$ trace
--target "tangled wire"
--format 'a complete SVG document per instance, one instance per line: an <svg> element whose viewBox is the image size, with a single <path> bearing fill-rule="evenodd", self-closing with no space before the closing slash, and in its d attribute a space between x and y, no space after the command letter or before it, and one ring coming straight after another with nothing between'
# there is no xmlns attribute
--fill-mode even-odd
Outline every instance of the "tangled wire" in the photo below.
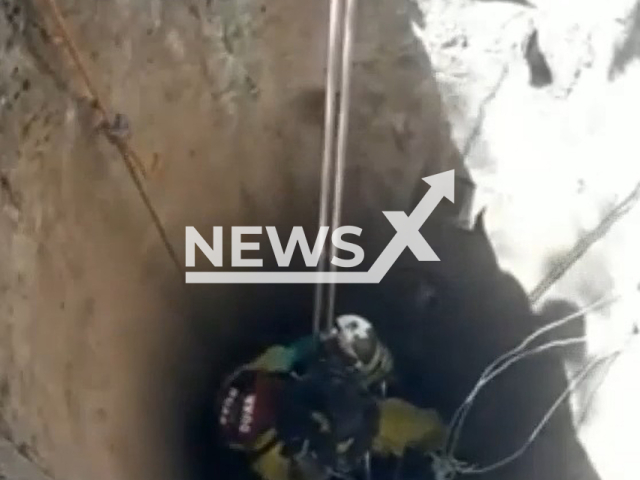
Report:
<svg viewBox="0 0 640 480"><path fill-rule="evenodd" d="M569 382L533 430L523 445L512 453L497 461L485 466L471 465L457 459L455 454L465 420L479 392L490 382L520 360L554 349L587 342L586 336L574 337L562 340L555 340L530 348L531 343L542 335L583 317L586 314L608 306L631 295L638 295L638 289L622 294L609 293L586 307L539 329L522 341L519 345L502 355L486 367L474 387L456 411L450 423L443 451L432 455L432 468L437 480L451 480L459 474L484 474L502 467L520 458L535 440L561 405L585 380L596 368L617 358L625 351L638 332L635 326L622 344L608 352L597 356L587 363Z"/></svg>

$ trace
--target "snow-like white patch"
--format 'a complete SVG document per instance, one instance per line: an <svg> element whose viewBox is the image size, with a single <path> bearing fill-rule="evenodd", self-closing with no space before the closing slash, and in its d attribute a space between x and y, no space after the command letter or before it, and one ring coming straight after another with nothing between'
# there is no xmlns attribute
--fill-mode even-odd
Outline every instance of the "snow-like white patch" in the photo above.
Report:
<svg viewBox="0 0 640 480"><path fill-rule="evenodd" d="M615 53L630 31L637 0L537 0L533 9L504 2L445 0L421 1L427 24L416 32L430 55L448 112L455 141L466 155L466 163L478 185L477 203L487 206L487 226L501 266L515 275L526 289L532 290L551 266L640 182L640 147L637 117L640 107L640 53L615 77L610 74ZM640 429L640 340L636 340L610 369L578 433L603 480L637 479L640 445L635 436ZM627 292L640 283L640 204L627 215L558 282L549 295L584 306L610 291ZM588 353L594 356L611 350L620 344L640 317L640 301L636 295L587 317ZM538 29L540 46L553 73L553 83L543 89L529 85L529 69L521 51L532 29ZM576 393L573 403L579 413L584 392ZM579 370L579 365L566 364L569 373ZM587 389L596 385L596 378L588 383Z"/></svg>

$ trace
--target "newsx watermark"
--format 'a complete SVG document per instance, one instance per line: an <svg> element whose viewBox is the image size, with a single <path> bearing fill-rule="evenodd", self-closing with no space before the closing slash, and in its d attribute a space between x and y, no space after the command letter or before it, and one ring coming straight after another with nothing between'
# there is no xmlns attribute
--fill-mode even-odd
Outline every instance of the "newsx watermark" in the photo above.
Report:
<svg viewBox="0 0 640 480"><path fill-rule="evenodd" d="M361 264L365 256L362 247L344 238L349 235L359 237L362 231L358 226L339 226L329 235L329 227L320 227L312 246L306 237L302 227L294 227L285 246L275 228L255 226L231 227L231 268L253 268L257 270L227 271L186 271L186 283L238 284L243 283L300 283L304 284L327 283L379 283L405 248L409 248L419 261L439 261L439 258L421 234L419 230L444 197L454 203L454 170L423 178L430 188L410 214L400 211L382 211L397 232L368 271L336 271L332 272L304 271L261 271L264 262L259 258L243 258L243 252L260 250L259 242L245 240L244 235L267 234L278 266L284 268L289 266L295 250L299 247L307 267L316 268L328 237L337 250L348 252L352 255L347 259L334 255L330 260L335 266L344 269L352 269ZM213 243L208 242L194 227L186 226L185 231L186 268L195 268L196 246L215 268L225 267L223 255L223 227L213 226Z"/></svg>

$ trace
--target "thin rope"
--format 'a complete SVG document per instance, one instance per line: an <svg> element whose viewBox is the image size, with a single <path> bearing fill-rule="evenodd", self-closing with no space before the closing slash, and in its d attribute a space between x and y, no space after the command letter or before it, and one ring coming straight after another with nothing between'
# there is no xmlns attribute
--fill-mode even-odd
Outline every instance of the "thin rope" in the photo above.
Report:
<svg viewBox="0 0 640 480"><path fill-rule="evenodd" d="M518 346L503 354L486 367L480 376L476 384L464 401L458 408L451 420L445 445L445 451L450 453L454 452L456 446L452 444L452 436L454 431L459 428L457 425L464 410L470 408L468 405L472 402L474 397L478 394L479 390L486 385L488 376L502 364L508 361L511 357L516 356L537 338L547 332L557 328L577 319L592 311L602 308L622 298L621 294L608 293L580 310L564 317L537 330L523 340Z"/></svg>
<svg viewBox="0 0 640 480"><path fill-rule="evenodd" d="M342 4L341 0L332 0L330 4L330 10L328 44L328 52L325 99L325 117L320 196L318 231L328 226L328 213L331 200L329 186L331 177L335 135L335 115L336 109L335 105L337 85L338 35L339 37L338 22ZM319 282L315 284L314 296L313 331L316 335L320 332L323 309L325 284ZM319 278L326 270L327 259L326 248L323 244L317 268Z"/></svg>
<svg viewBox="0 0 640 480"><path fill-rule="evenodd" d="M498 461L484 467L471 467L461 469L460 473L467 474L485 474L500 468L516 460L524 454L529 447L536 439L540 433L558 409L565 401L570 394L574 392L579 385L583 382L592 371L602 363L621 354L627 347L635 335L632 334L624 345L610 353L605 355L598 356L583 368L578 375L573 378L563 392L556 400L530 435L527 440L518 450Z"/></svg>
<svg viewBox="0 0 640 480"><path fill-rule="evenodd" d="M522 353L512 358L497 369L482 382L478 383L477 388L469 400L464 402L467 408L464 408L453 434L451 444L457 446L464 422L477 395L482 387L509 368L513 364L523 359L543 353L549 350L567 346L586 343L588 339L585 335L580 337L573 337L568 339L553 341Z"/></svg>
<svg viewBox="0 0 640 480"><path fill-rule="evenodd" d="M342 207L344 168L347 146L348 120L350 105L350 88L351 62L353 43L353 34L356 12L356 0L332 0L330 6L325 106L325 119L322 164L319 220L318 229L329 227L329 235L339 226ZM331 281L326 285L318 281L314 290L313 326L314 334L330 330L333 324L335 308L335 295L336 287L334 282L336 266L330 261L337 252L329 236L328 240L331 244L328 255L326 244L322 248L317 269L318 277L329 270ZM337 78L340 77L340 104L336 110ZM331 218L328 217L331 209Z"/></svg>
<svg viewBox="0 0 640 480"><path fill-rule="evenodd" d="M167 252L181 276L183 269L178 256L171 243L159 217L139 177L136 168L145 176L145 170L140 158L127 141L109 133L105 128L103 130L108 140L115 145L145 206ZM90 77L74 40L68 29L56 0L43 0L48 4L67 50L83 79L84 84L92 98L92 102L103 117L104 122L109 122L109 115L104 103L101 99L95 86Z"/></svg>
<svg viewBox="0 0 640 480"><path fill-rule="evenodd" d="M628 195L607 214L594 229L581 238L568 254L564 256L563 260L548 273L536 286L529 294L529 298L532 305L536 305L548 291L590 248L593 245L605 236L617 222L634 208L640 199L640 181Z"/></svg>
<svg viewBox="0 0 640 480"><path fill-rule="evenodd" d="M521 457L536 439L558 409L570 394L574 392L593 370L602 363L617 359L626 349L637 332L632 332L623 346L605 355L598 356L583 368L580 373L571 379L567 386L548 410L541 420L536 426L525 442L518 450L496 462L484 467L470 466L465 462L460 461L451 455L431 453L433 470L437 480L452 480L458 474L485 474L505 466Z"/></svg>
<svg viewBox="0 0 640 480"><path fill-rule="evenodd" d="M340 227L342 208L344 181L345 160L347 151L347 145L351 90L351 68L357 0L347 0L343 31L344 39L342 56L340 104L336 160L336 165L334 189L334 204L332 220L332 230ZM333 325L335 308L336 285L333 280L329 285L329 295L326 316L325 331L329 331ZM336 267L335 263L330 263L331 280L335 279ZM334 258L337 252L337 247L331 242L330 258Z"/></svg>
<svg viewBox="0 0 640 480"><path fill-rule="evenodd" d="M576 430L582 426L586 420L594 402L596 395L607 379L610 373L612 368L620 356L622 352L618 352L617 354L609 358L606 363L602 368L602 373L596 381L596 384L587 395L583 405L584 405L576 423Z"/></svg>
<svg viewBox="0 0 640 480"><path fill-rule="evenodd" d="M67 27L60 9L56 0L43 0L47 3L53 14L59 31L70 54L77 68L83 79L85 85L95 103L95 107L98 109L105 119L109 118L105 105L102 101L94 84L90 77L76 45Z"/></svg>
<svg viewBox="0 0 640 480"><path fill-rule="evenodd" d="M110 117L106 108L106 104L101 98L95 85L90 76L73 38L67 26L56 0L42 0L47 3L53 14L56 24L71 57L78 70L89 93L95 107L103 117L103 121L108 122ZM146 177L146 171L138 155L127 146L128 154L132 157L141 173Z"/></svg>
<svg viewBox="0 0 640 480"><path fill-rule="evenodd" d="M513 364L527 357L541 353L550 349L584 342L588 339L585 336L547 342L530 350L522 351L525 347L542 334L567 323L589 312L622 299L624 295L618 294L608 294L579 311L567 316L539 329L528 337L516 347L493 362L485 369L472 391L454 414L445 442L445 448L442 456L436 456L433 466L437 478L446 479L452 479L457 473L470 474L484 474L499 468L519 458L535 440L553 415L570 394L582 383L589 373L602 363L611 364L621 355L638 332L634 328L623 346L605 355L598 356L581 370L579 374L574 377L534 429L524 444L517 450L510 455L496 462L485 467L465 467L454 457L463 424L476 396L485 385Z"/></svg>

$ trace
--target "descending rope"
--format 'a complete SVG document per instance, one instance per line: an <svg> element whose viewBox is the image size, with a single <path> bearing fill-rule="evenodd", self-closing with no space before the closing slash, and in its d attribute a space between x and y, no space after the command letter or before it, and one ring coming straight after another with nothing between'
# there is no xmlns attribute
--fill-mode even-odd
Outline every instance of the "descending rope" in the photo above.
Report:
<svg viewBox="0 0 640 480"><path fill-rule="evenodd" d="M336 165L334 189L334 205L332 219L332 232L340 226L342 206L345 162L347 147L348 126L350 103L350 95L351 61L354 37L354 28L356 8L356 0L347 0L343 33L344 39L342 57L342 69L339 119L337 139ZM329 285L328 309L326 315L325 330L329 330L333 324L335 308L336 284L332 281ZM331 241L330 258L334 258L337 251L336 245ZM336 268L336 264L330 262L330 270L333 281Z"/></svg>
<svg viewBox="0 0 640 480"><path fill-rule="evenodd" d="M554 414L567 398L587 377L594 369L607 360L618 355L625 350L630 339L622 346L607 354L598 356L590 362L571 380L566 388L559 396L532 432L524 444L518 449L511 454L498 461L483 467L471 466L473 467L463 467L460 472L464 474L484 474L502 467L512 462L522 456L529 447L535 440Z"/></svg>
<svg viewBox="0 0 640 480"><path fill-rule="evenodd" d="M530 301L532 305L536 305L550 288L588 251L590 247L602 238L621 218L632 210L640 198L640 181L627 197L626 197L608 213L594 229L581 238L569 253L563 258L561 262L548 273L529 294Z"/></svg>
<svg viewBox="0 0 640 480"><path fill-rule="evenodd" d="M356 0L332 0L330 6L325 107L325 117L320 198L320 208L318 226L319 232L328 227L328 236L339 226L342 208L343 182L347 142L350 95L351 62L353 43L353 34L356 12ZM335 283L331 282L327 285L317 281L314 292L313 330L315 334L329 330L333 324L336 289ZM337 268L331 261L337 250L332 242L328 256L324 244L321 252L317 269L319 277L329 270L332 280ZM336 109L336 98L338 91L338 76L340 76L340 99L339 110ZM336 137L336 114L338 115L337 124L337 140ZM329 209L333 212L329 219ZM339 46L339 38L343 42Z"/></svg>
<svg viewBox="0 0 640 480"><path fill-rule="evenodd" d="M526 354L525 350L533 341L549 331L553 330L580 318L587 313L607 306L620 299L622 295L610 293L597 300L586 307L576 312L547 325L537 330L526 338L517 346L499 357L485 368L475 386L464 401L456 411L452 418L445 443L446 451L451 453L456 449L459 434L467 414L480 390L493 378L495 377L494 372L499 371L501 367L508 363L509 365L518 359L522 358L523 352Z"/></svg>
<svg viewBox="0 0 640 480"><path fill-rule="evenodd" d="M330 201L330 192L329 188L332 170L332 158L334 149L335 117L335 105L338 59L337 51L338 45L338 22L342 1L332 0L330 4L330 11L328 45L328 54L325 99L325 118L320 199L318 230L328 227L328 213ZM314 295L313 332L317 334L321 331L321 321L322 317L325 285L319 282L315 286ZM319 277L326 269L326 250L323 244L317 268Z"/></svg>
<svg viewBox="0 0 640 480"><path fill-rule="evenodd" d="M585 335L580 337L574 337L562 340L553 341L522 353L512 358L479 382L474 390L473 394L470 398L473 400L481 388L486 384L502 373L515 363L526 358L543 353L549 350L567 346L579 344L588 342ZM464 405L468 408L463 409L459 416L459 419L451 437L450 443L452 446L452 451L457 446L459 439L462 427L465 421L473 401L467 401Z"/></svg>
<svg viewBox="0 0 640 480"><path fill-rule="evenodd" d="M170 243L168 236L156 211L138 175L138 170L144 178L146 173L139 156L126 140L110 133L107 129L103 129L109 141L116 146L138 193L145 206L168 254L182 277L183 270L182 266L177 254ZM108 111L88 73L75 42L67 27L56 0L43 0L50 8L65 46L81 76L86 87L91 97L92 102L103 118L103 125L107 125L111 122Z"/></svg>
<svg viewBox="0 0 640 480"><path fill-rule="evenodd" d="M550 408L523 445L512 454L486 467L468 466L455 458L455 453L463 425L477 395L484 386L507 369L513 364L523 359L552 349L586 342L587 338L584 336L552 341L527 350L526 347L543 334L582 317L587 313L602 308L622 299L627 295L610 293L581 310L558 320L537 330L513 349L499 357L484 370L474 388L456 411L450 423L443 453L441 456L434 454L433 470L438 480L449 480L455 477L457 473L470 474L477 474L486 473L501 467L519 458L535 440L540 432L567 397L576 389L595 368L604 363L610 364L617 359L626 348L631 340L638 332L634 329L623 346L605 355L598 356L586 366L569 384Z"/></svg>

